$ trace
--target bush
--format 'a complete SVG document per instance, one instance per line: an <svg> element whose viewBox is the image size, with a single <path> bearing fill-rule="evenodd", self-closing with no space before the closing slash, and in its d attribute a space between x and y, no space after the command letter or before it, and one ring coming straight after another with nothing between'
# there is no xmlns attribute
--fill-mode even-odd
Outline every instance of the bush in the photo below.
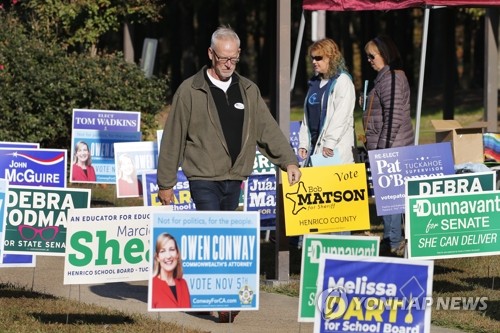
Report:
<svg viewBox="0 0 500 333"><path fill-rule="evenodd" d="M0 119L0 141L39 142L43 148L65 148L70 147L72 112L73 108L130 111L140 111L143 134L146 138L156 134L147 132L156 129L155 116L166 106L168 89L166 78L147 78L137 65L126 63L121 54L104 55L95 57L76 54L68 54L58 45L40 41L28 35L16 18L0 11L0 111L2 115Z"/></svg>

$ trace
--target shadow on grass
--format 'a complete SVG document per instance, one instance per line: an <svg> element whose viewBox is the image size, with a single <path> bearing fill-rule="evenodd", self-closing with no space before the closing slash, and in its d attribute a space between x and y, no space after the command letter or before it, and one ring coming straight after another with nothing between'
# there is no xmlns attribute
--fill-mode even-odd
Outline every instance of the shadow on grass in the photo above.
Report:
<svg viewBox="0 0 500 333"><path fill-rule="evenodd" d="M486 278L488 277L483 277L481 278L467 278L463 279L463 281L469 283L467 284L479 285L485 288L485 289L500 290L500 278L498 277L494 277Z"/></svg>
<svg viewBox="0 0 500 333"><path fill-rule="evenodd" d="M135 322L131 317L123 315L97 314L79 314L75 313L63 314L32 313L28 314L38 321L44 324L65 324L72 325L76 324L81 325L101 325L130 324L134 324Z"/></svg>
<svg viewBox="0 0 500 333"><path fill-rule="evenodd" d="M198 312L192 311L194 312L185 312L186 314L194 317L199 318L216 323L220 322L219 321L219 319L217 315L215 314L218 312L210 312L210 314L209 315L206 311L204 312Z"/></svg>
<svg viewBox="0 0 500 333"><path fill-rule="evenodd" d="M468 287L470 286L465 287L464 285L460 284L453 283L447 280L439 281L434 280L433 285L433 292L436 293L459 293L468 291L472 291L475 289L472 287Z"/></svg>
<svg viewBox="0 0 500 333"><path fill-rule="evenodd" d="M484 316L488 317L493 320L500 322L500 300L496 300L492 301L493 300L489 300L485 303L487 303L487 307L486 311L483 312Z"/></svg>
<svg viewBox="0 0 500 333"><path fill-rule="evenodd" d="M115 299L122 300L131 299L135 299L142 302L147 303L148 293L148 285L133 285L128 283L122 282L116 283L111 283L100 285L95 285L90 287L90 290L94 293L100 296Z"/></svg>
<svg viewBox="0 0 500 333"><path fill-rule="evenodd" d="M462 273L465 271L454 268L453 268L437 265L435 265L434 268L434 275L446 274L460 272L458 273Z"/></svg>
<svg viewBox="0 0 500 333"><path fill-rule="evenodd" d="M44 299L58 299L52 295L45 294L17 287L13 285L1 283L0 286L0 298L14 298L39 299L37 298Z"/></svg>
<svg viewBox="0 0 500 333"><path fill-rule="evenodd" d="M92 201L91 199L91 207L114 207L115 205L115 204L106 200L93 199Z"/></svg>

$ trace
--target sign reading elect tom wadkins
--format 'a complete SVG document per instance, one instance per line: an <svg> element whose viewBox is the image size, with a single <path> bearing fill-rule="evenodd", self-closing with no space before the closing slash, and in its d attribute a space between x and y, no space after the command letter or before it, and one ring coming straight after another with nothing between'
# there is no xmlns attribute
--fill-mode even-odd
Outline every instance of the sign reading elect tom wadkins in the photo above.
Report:
<svg viewBox="0 0 500 333"><path fill-rule="evenodd" d="M287 181L287 174L282 172L283 186L283 194L286 232L286 236L299 235L310 233L320 233L370 229L367 186L365 164L355 164L302 168L302 176L300 182L291 186Z"/></svg>

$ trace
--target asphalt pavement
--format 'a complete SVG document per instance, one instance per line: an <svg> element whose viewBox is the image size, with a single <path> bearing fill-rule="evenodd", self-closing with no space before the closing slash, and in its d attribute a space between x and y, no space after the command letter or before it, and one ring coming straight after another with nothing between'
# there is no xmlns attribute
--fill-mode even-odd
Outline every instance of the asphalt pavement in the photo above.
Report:
<svg viewBox="0 0 500 333"><path fill-rule="evenodd" d="M297 323L298 309L298 298L271 293L261 292L259 310L249 311L241 311L233 323L220 324L216 316L203 316L192 313L174 312L147 312L147 281L143 281L127 283L114 283L91 285L63 285L64 257L46 256L36 256L36 268L0 268L0 283L11 283L18 286L23 286L35 291L72 299L85 303L93 304L119 310L127 314L135 313L144 314L160 321L171 322L186 328L197 329L203 332L223 333L227 332L238 333L265 333L269 332L298 333L313 332L313 323ZM461 331L432 326L431 333L461 333Z"/></svg>

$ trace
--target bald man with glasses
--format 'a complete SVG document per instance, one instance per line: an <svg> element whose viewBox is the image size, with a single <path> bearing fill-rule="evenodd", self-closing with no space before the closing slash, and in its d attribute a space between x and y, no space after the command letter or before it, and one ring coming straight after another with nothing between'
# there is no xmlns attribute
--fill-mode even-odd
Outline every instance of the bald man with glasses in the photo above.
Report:
<svg viewBox="0 0 500 333"><path fill-rule="evenodd" d="M240 59L240 38L231 28L222 26L213 33L208 51L211 66L205 66L196 74L183 82L174 95L172 106L165 125L160 146L157 176L157 181L159 188L158 197L163 206L174 203L173 187L177 184L177 171L180 165L189 182L191 195L197 210L210 211L233 211L238 208L242 182L252 173L257 147L271 162L287 172L288 181L291 186L300 180L301 175L297 158L288 140L280 129L264 101L256 84L236 72L236 66ZM219 312L219 322L232 322L236 313Z"/></svg>

